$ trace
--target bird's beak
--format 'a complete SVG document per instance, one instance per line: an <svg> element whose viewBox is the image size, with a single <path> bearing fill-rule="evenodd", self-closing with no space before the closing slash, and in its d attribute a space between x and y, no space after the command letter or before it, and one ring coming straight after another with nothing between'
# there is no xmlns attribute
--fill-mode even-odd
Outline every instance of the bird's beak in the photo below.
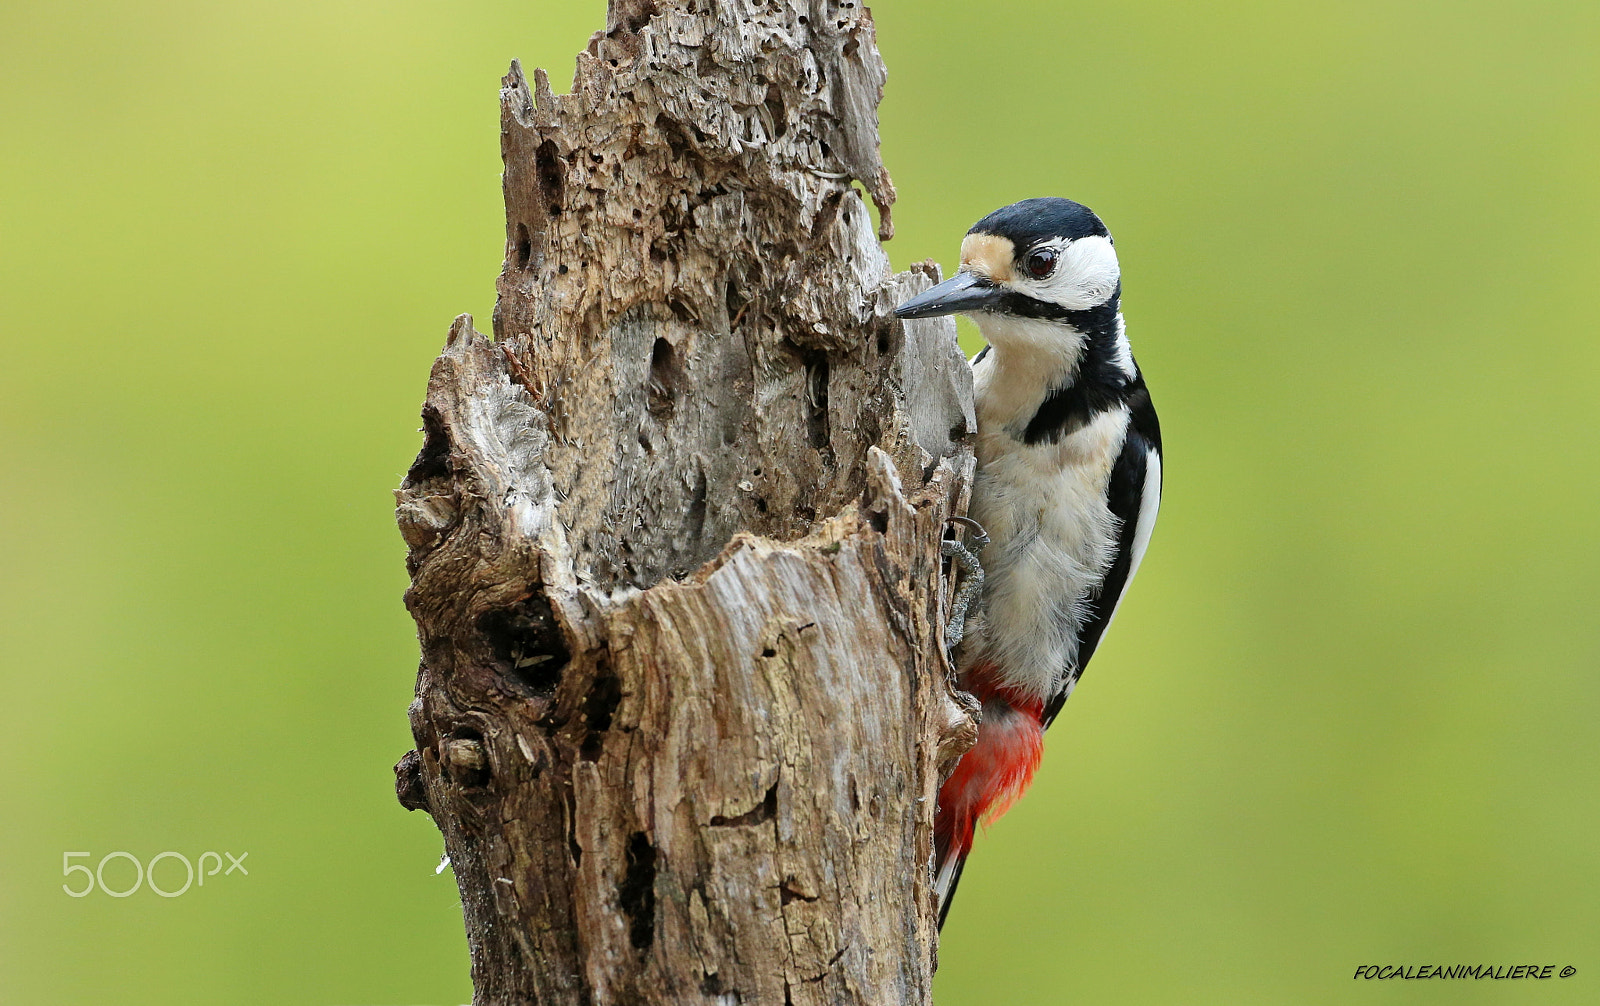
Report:
<svg viewBox="0 0 1600 1006"><path fill-rule="evenodd" d="M895 316L902 319L923 318L996 309L1004 292L1001 287L989 280L969 272L958 272L955 276L912 298L894 309Z"/></svg>

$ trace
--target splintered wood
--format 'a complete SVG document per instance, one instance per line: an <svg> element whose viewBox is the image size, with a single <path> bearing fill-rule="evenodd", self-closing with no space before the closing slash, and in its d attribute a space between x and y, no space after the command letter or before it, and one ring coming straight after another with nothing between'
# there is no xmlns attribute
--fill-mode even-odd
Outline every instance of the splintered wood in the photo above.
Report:
<svg viewBox="0 0 1600 1006"><path fill-rule="evenodd" d="M884 238L894 191L878 154L876 111L885 76L865 7L825 2L705 3L613 2L608 25L580 56L571 94L555 96L541 70L530 84L515 63L501 90L508 237L491 341L459 317L429 379L422 450L397 495L422 656L411 720L417 747L397 766L400 800L437 821L460 887L478 1004L926 1004L937 942L928 864L939 774L976 735L972 712L948 686L941 642L947 593L938 544L948 517L964 513L972 475L970 375L948 319L895 322L889 309L937 278L932 267L892 276L858 183L876 205Z"/></svg>

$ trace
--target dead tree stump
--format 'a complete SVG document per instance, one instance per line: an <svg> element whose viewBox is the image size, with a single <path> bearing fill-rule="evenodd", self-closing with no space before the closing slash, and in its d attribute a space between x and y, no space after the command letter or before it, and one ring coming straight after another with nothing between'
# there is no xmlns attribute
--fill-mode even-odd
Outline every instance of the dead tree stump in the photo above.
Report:
<svg viewBox="0 0 1600 1006"><path fill-rule="evenodd" d="M889 309L936 278L932 267L892 276L856 181L876 204L887 239L893 190L878 154L876 108L886 76L866 8L821 0L614 0L606 27L579 56L571 94L555 96L542 70L530 85L515 62L501 90L507 242L491 341L458 317L428 382L422 450L397 494L422 657L411 721L417 747L397 767L400 801L437 821L460 886L478 1004L926 1004L936 939L929 873L932 816L940 773L976 733L970 708L948 686L941 642L947 593L938 546L947 518L964 512L972 468L970 375L948 318L900 324Z"/></svg>

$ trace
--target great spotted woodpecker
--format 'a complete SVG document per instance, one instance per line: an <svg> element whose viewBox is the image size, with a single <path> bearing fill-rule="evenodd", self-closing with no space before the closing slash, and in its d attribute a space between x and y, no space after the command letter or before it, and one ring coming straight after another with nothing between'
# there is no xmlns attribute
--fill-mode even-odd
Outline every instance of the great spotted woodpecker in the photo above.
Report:
<svg viewBox="0 0 1600 1006"><path fill-rule="evenodd" d="M1120 268L1109 231L1091 210L1063 198L1035 198L999 209L974 224L962 242L960 269L953 277L898 306L894 314L906 319L963 313L973 318L989 345L972 360L977 420L977 472L969 512L992 539L982 555L984 578L955 655L960 684L983 704L978 739L940 789L935 831L935 883L942 925L980 820L993 820L1026 790L1042 756L1042 734L1059 712L1110 624L1148 545L1161 497L1162 455L1158 420L1126 336L1120 305Z"/></svg>

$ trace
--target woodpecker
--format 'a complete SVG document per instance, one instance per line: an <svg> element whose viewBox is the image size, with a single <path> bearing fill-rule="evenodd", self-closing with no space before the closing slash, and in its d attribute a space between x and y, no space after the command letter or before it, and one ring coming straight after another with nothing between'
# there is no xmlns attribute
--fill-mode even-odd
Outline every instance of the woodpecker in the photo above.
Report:
<svg viewBox="0 0 1600 1006"><path fill-rule="evenodd" d="M1163 455L1158 420L1124 330L1119 263L1109 231L1093 211L1066 198L1033 198L996 210L973 225L962 242L959 272L894 309L902 320L966 313L989 343L972 361L977 421L977 471L968 512L991 536L982 556L983 578L955 652L958 680L983 706L977 741L940 788L935 829L935 884L942 927L979 821L993 821L1024 793L1041 759L1043 732L1057 716L1105 633L1149 543L1160 500Z"/></svg>

